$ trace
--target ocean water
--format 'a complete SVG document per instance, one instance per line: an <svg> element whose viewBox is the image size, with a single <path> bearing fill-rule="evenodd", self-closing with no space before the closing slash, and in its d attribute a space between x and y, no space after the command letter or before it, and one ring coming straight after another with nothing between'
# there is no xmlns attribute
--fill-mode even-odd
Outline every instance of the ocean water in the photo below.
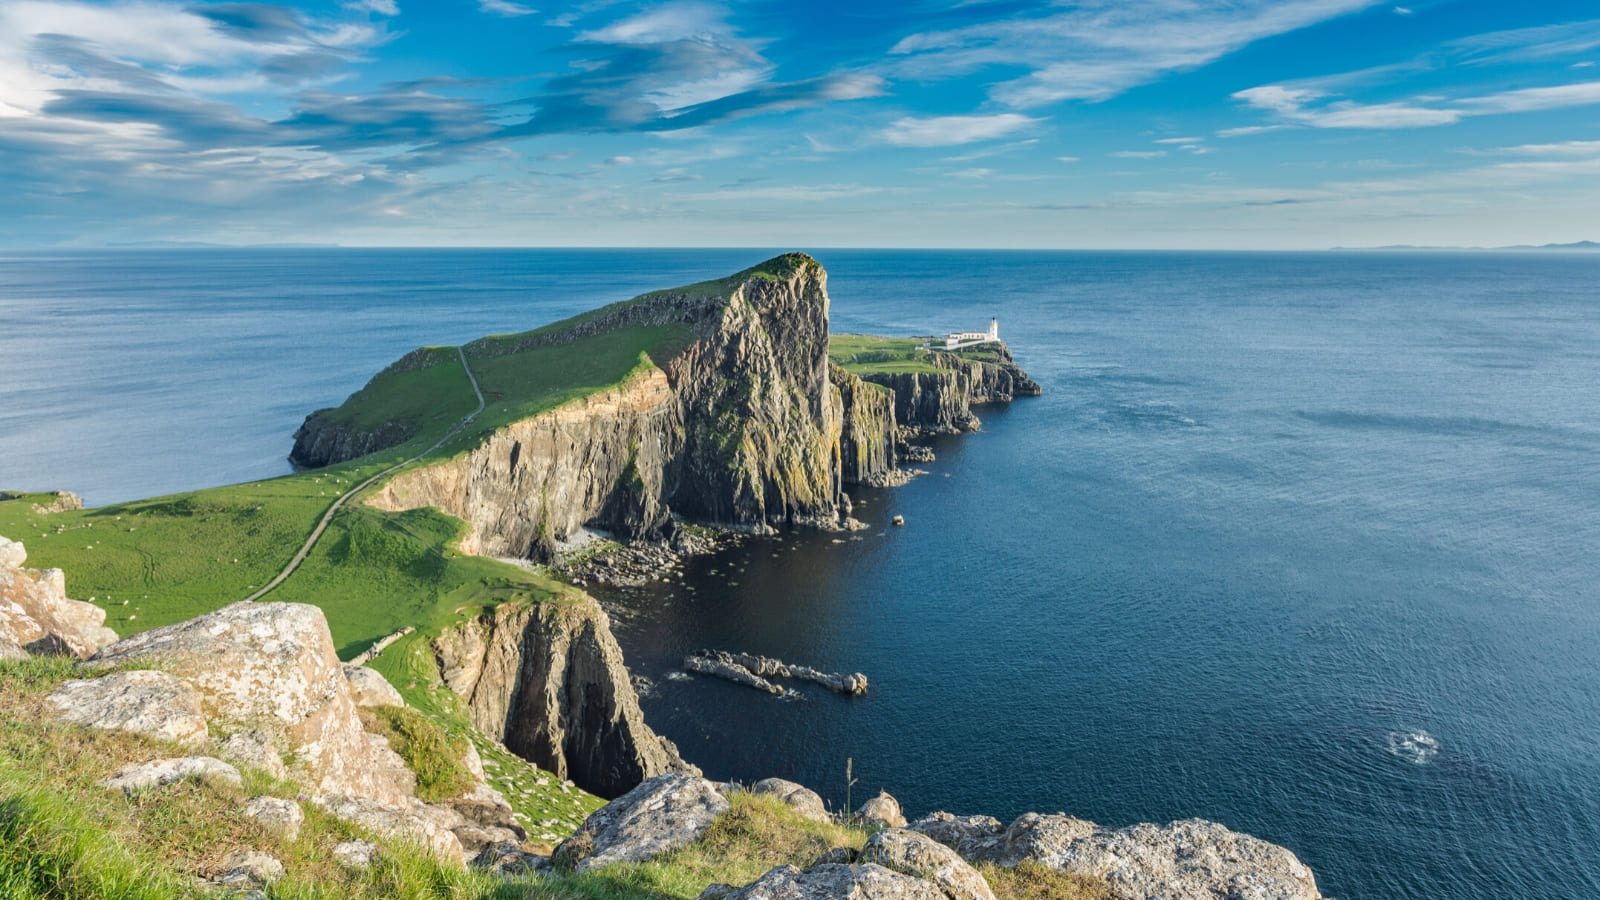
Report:
<svg viewBox="0 0 1600 900"><path fill-rule="evenodd" d="M981 433L939 440L927 474L900 488L856 492L857 515L872 527L855 535L784 534L693 561L681 579L604 595L631 666L650 682L646 718L713 777L798 779L843 805L846 758L853 760L855 803L884 786L914 814L936 809L998 816L1061 811L1111 824L1204 817L1291 847L1315 870L1325 894L1346 900L1600 897L1600 297L1600 256L1549 254L1214 254L817 251L830 273L834 330L916 334L984 325L989 315L1046 395L980 411ZM338 401L407 348L530 327L643 290L725 274L764 257L760 251L327 251L0 255L0 487L74 488L94 504L283 473L291 433L308 410ZM807 700L786 703L716 679L673 677L682 654L703 647L750 651L870 676L871 692L854 700L804 688Z"/></svg>

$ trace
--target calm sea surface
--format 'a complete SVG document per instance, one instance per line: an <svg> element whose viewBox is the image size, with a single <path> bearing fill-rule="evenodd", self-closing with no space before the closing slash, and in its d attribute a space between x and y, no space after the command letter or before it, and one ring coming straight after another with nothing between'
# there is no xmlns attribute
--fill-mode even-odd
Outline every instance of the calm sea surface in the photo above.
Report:
<svg viewBox="0 0 1600 900"><path fill-rule="evenodd" d="M934 809L999 816L1058 810L1112 824L1202 816L1292 847L1317 873L1325 892L1342 900L1600 897L1600 255L944 253L826 251L835 330L917 334L985 325L990 314L1045 396L981 410L982 433L939 441L928 474L897 490L858 492L856 513L873 527L854 536L796 534L753 542L691 564L683 580L605 596L632 667L652 681L646 717L714 778L792 777L843 803L845 758L854 759L856 800L885 786L915 815ZM94 505L285 473L292 432L309 409L334 404L407 349L530 327L645 290L723 275L767 256L759 251L317 251L0 254L0 487L73 488ZM718 680L669 678L683 652L704 647L744 650L871 677L869 696L782 702Z"/></svg>

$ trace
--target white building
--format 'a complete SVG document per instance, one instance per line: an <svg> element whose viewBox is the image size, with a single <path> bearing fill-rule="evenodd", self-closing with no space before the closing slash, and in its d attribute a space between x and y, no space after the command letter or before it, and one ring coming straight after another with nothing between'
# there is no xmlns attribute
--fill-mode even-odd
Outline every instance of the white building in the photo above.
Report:
<svg viewBox="0 0 1600 900"><path fill-rule="evenodd" d="M992 317L990 325L986 332L952 332L947 335L945 349L951 350L982 343L999 341L998 334L997 317Z"/></svg>

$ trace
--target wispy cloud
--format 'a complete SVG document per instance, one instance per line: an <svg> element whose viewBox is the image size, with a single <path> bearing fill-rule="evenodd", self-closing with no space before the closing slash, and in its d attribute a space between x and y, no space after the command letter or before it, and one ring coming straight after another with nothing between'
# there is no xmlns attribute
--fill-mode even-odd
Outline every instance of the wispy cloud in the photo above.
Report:
<svg viewBox="0 0 1600 900"><path fill-rule="evenodd" d="M921 78L967 74L986 67L1031 69L1030 74L998 83L991 92L994 99L1013 107L1028 108L1068 99L1101 101L1174 72L1201 66L1256 41L1295 30L1371 6L1374 0L1239 0L1226 4L1202 4L1184 0L1144 0L1124 3L1107 0L1062 7L1053 4L1006 19L950 30L919 33L904 38L893 47L895 72Z"/></svg>
<svg viewBox="0 0 1600 900"><path fill-rule="evenodd" d="M1386 129L1428 127L1453 124L1466 117L1536 111L1600 104L1600 81L1507 91L1480 96L1426 102L1422 100L1367 104L1346 100L1329 100L1318 91L1310 88L1269 85L1238 91L1231 96L1254 108L1271 112L1288 121L1317 128ZM1250 133L1231 128L1229 136Z"/></svg>
<svg viewBox="0 0 1600 900"><path fill-rule="evenodd" d="M511 18L531 15L537 13L537 9L509 0L478 0L479 10L492 15Z"/></svg>
<svg viewBox="0 0 1600 900"><path fill-rule="evenodd" d="M1110 157L1122 159L1156 159L1165 157L1169 154L1165 150L1149 151L1141 151L1125 150L1123 151L1116 151L1108 154Z"/></svg>
<svg viewBox="0 0 1600 900"><path fill-rule="evenodd" d="M900 146L931 147L956 145L1003 138L1035 125L1044 120L1014 113L992 115L944 116L926 118L906 117L898 119L880 133L880 137L888 143Z"/></svg>

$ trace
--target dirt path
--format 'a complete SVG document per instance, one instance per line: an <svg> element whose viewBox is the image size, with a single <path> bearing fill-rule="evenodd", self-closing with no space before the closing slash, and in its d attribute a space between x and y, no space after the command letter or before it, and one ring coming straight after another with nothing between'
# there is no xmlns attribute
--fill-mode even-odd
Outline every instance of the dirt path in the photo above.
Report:
<svg viewBox="0 0 1600 900"><path fill-rule="evenodd" d="M434 444L417 455L394 465L370 477L337 498L325 513L303 545L284 569L265 586L246 598L243 602L253 602L277 587L295 572L308 555L335 515L351 497L380 479L430 454L454 436L485 409L485 400L475 376L468 364L463 348L458 347L458 354L478 401L477 409L466 416Z"/></svg>

